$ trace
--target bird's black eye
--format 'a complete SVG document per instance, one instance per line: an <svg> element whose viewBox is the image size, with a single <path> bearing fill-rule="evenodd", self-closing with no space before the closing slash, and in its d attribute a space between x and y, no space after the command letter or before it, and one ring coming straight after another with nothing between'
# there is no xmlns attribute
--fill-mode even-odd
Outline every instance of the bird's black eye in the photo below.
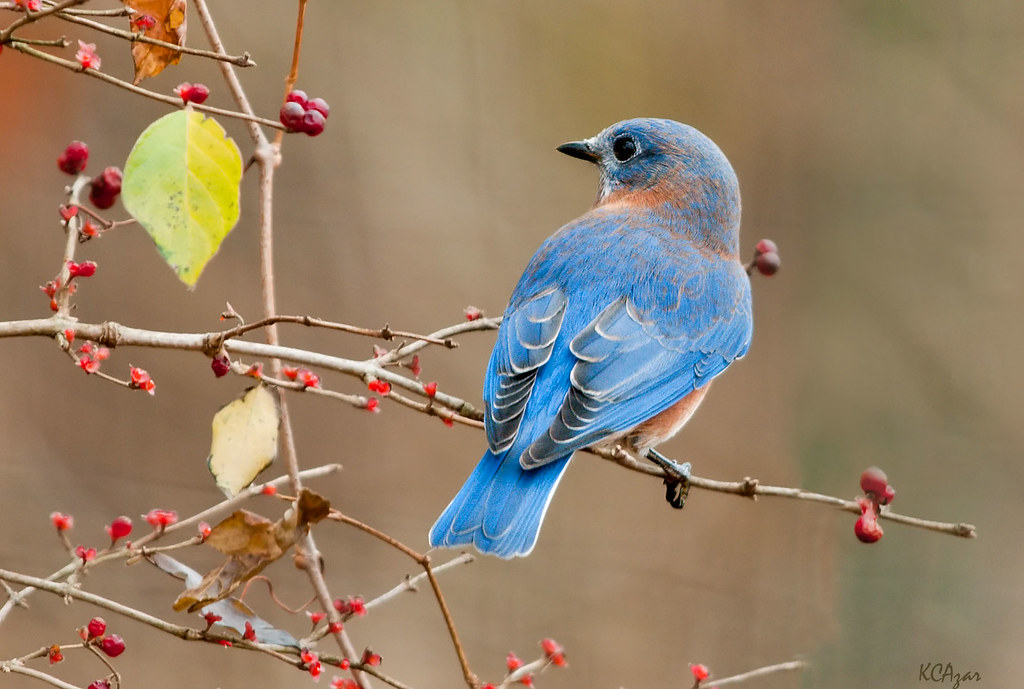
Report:
<svg viewBox="0 0 1024 689"><path fill-rule="evenodd" d="M636 140L632 136L624 135L616 138L613 143L613 152L616 159L620 162L626 162L635 156L638 152L638 148Z"/></svg>

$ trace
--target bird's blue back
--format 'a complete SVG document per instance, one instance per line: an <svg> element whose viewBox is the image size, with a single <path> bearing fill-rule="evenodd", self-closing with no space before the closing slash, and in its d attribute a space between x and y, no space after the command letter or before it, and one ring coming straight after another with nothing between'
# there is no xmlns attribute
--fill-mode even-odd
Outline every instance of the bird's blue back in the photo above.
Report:
<svg viewBox="0 0 1024 689"><path fill-rule="evenodd" d="M667 120L640 119L618 123L585 143L594 150L602 171L602 192L594 209L560 229L536 252L512 294L488 367L484 387L488 452L430 531L430 544L450 547L473 543L480 551L506 557L528 554L534 545L547 505L574 451L620 435L659 414L705 384L748 349L752 328L749 280L738 259L739 189L731 167L716 145L693 128ZM625 136L633 140L640 151L632 165L618 163L612 146Z"/></svg>

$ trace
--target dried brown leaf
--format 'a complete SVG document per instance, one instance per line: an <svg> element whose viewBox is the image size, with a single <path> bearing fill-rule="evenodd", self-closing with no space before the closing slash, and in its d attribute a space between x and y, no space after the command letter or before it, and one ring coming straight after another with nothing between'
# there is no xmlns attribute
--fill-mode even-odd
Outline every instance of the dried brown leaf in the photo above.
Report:
<svg viewBox="0 0 1024 689"><path fill-rule="evenodd" d="M124 4L135 11L130 29L136 31L142 29L144 34L148 37L181 46L185 43L187 26L186 5L185 0L123 0ZM137 85L145 78L157 75L168 65L177 64L181 58L181 52L176 50L140 42L133 42L131 50L135 66L135 75L133 83ZM145 23L138 23L141 16L150 16L154 21L153 26L146 28Z"/></svg>

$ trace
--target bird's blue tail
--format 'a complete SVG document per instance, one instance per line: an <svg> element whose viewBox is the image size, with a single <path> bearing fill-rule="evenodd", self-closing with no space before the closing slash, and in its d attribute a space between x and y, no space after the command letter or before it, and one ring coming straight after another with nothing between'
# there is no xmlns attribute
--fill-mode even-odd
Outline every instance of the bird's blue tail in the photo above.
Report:
<svg viewBox="0 0 1024 689"><path fill-rule="evenodd" d="M455 547L472 543L480 552L507 558L529 555L535 545L542 522L553 494L571 457L566 457L530 470L523 470L518 461L518 454L509 451L497 457L488 450L457 494L431 528L429 538L431 546Z"/></svg>

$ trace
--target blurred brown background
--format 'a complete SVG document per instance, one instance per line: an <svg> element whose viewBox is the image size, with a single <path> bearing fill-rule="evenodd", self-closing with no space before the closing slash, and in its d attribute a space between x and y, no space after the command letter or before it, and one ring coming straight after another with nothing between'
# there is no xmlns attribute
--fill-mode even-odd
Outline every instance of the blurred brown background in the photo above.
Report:
<svg viewBox="0 0 1024 689"><path fill-rule="evenodd" d="M427 3L311 2L300 86L334 108L323 137L289 136L275 196L280 312L425 331L459 321L467 303L498 315L529 256L549 233L587 208L596 190L596 171L552 149L629 116L664 116L694 124L718 142L737 169L744 195L744 253L762 236L777 240L785 267L775 279L754 279L756 333L751 353L722 379L690 426L663 450L694 462L698 475L786 484L852 498L861 469L875 463L889 471L899 512L978 525L975 542L889 524L882 543L865 547L852 536L854 516L809 504L695 493L682 514L665 505L661 484L591 457L578 457L553 503L534 555L511 563L485 557L442 578L474 670L499 680L508 650L533 658L539 638L550 635L568 647L571 668L537 678L540 687L687 687L687 662L705 662L720 676L802 656L814 665L806 674L764 678L756 687L915 687L921 663L938 662L982 674L978 687L1012 687L1024 638L1021 536L1021 303L1024 293L1016 247L1024 214L1024 17L1017 1L963 2L504 2L463 0ZM189 513L219 500L205 466L211 414L247 384L242 379L215 379L196 353L118 350L107 367L143 366L159 384L155 399L85 377L46 339L0 341L5 374L0 390L0 567L44 576L65 562L47 518L54 509L75 514L73 541L100 546L110 518L159 506ZM6 50L1 54L0 319L45 317L50 311L37 288L56 272L62 245L56 210L65 180L53 162L68 140L91 144L90 170L123 162L137 134L167 108ZM312 397L292 396L302 463L342 462L344 473L316 485L342 509L416 547L483 451L483 435L386 404L378 416ZM83 248L101 269L78 293L79 317L182 332L213 329L226 300L250 318L259 315L254 179L245 180L243 217L192 293L181 287L140 229L125 229ZM129 687L305 686L309 678L267 658L171 640L106 613L129 647L118 663ZM461 676L432 596L423 590L347 625L355 643L383 654L385 671L419 689L459 686ZM228 49L251 52L260 66L241 75L260 113L275 116L290 55L292 3L214 2ZM415 568L401 556L352 530L328 525L317 529L334 595L381 593ZM0 628L0 659L17 656L48 643L69 642L95 609L38 594ZM454 351L431 350L423 356L423 378L477 402L493 334L472 334ZM145 566L96 570L85 585L185 624L169 607L177 583ZM210 85L213 105L232 107L214 66L188 57L145 86L165 93L185 79ZM354 358L370 356L370 340L288 329L285 342ZM130 77L128 48L69 25L40 34L97 40L105 71ZM95 660L73 653L55 672L82 686L103 673ZM269 570L292 603L307 595L304 578L283 561ZM262 613L301 635L307 622L274 611L264 590L247 599ZM359 382L327 373L325 386L357 393ZM223 121L246 153L251 147L239 123ZM191 23L190 45L206 46L197 22ZM252 506L274 517L280 508L268 500ZM197 552L186 559L199 568L214 560ZM42 686L5 675L3 686Z"/></svg>

